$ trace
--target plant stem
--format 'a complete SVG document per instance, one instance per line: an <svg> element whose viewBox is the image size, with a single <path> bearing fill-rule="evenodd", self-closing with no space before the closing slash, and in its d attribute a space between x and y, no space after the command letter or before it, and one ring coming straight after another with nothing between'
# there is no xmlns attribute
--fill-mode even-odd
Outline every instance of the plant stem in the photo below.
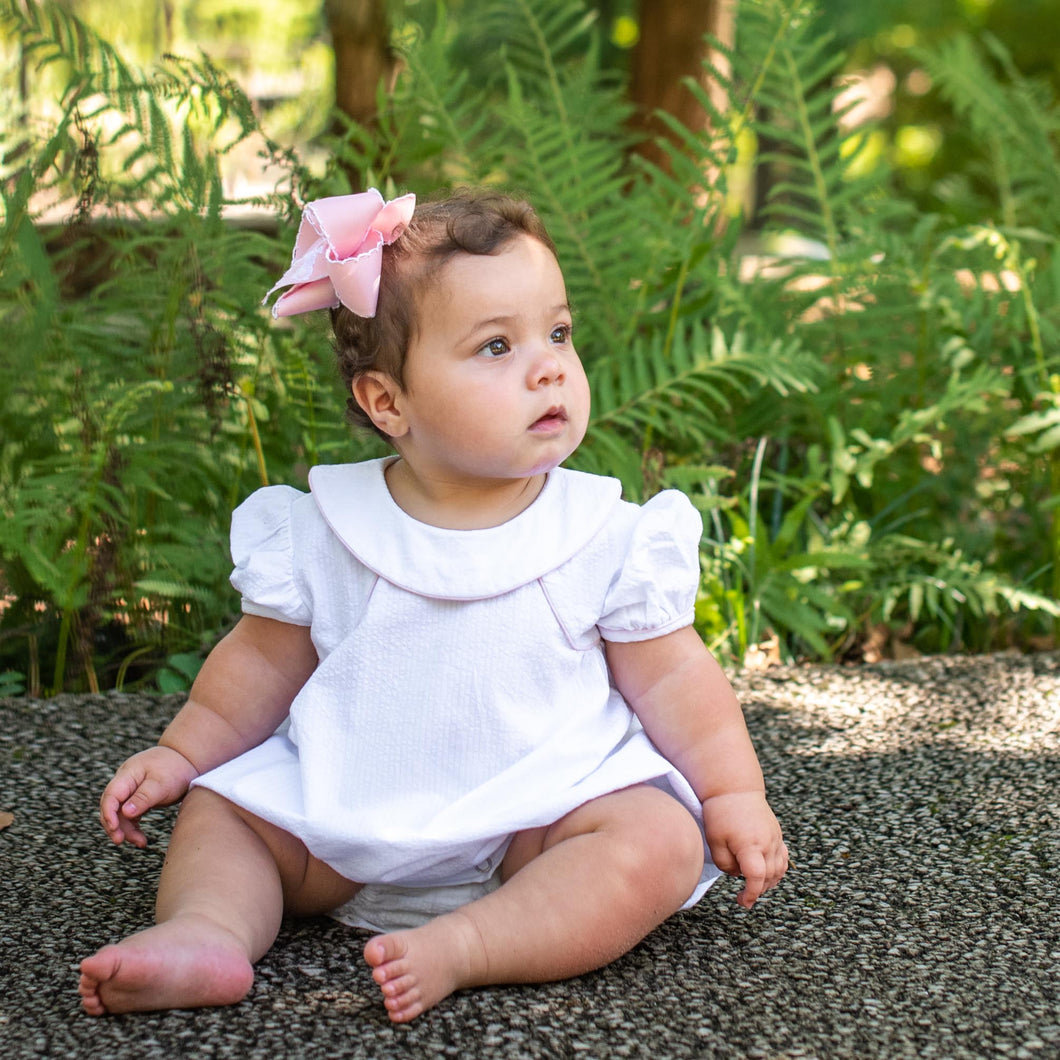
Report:
<svg viewBox="0 0 1060 1060"><path fill-rule="evenodd" d="M1009 248L1005 263L1016 272L1019 280L1020 292L1030 331L1031 343L1039 376L1039 384L1042 390L1060 394L1060 374L1049 372L1038 312L1030 288L1030 278L1023 266L1018 243L1012 243ZM1060 600L1060 506L1054 505L1051 516L1049 538L1052 573L1051 593L1054 599ZM1060 449L1052 448L1046 456L1049 472L1050 496L1054 501L1060 498ZM1054 636L1060 638L1060 617L1053 620Z"/></svg>
<svg viewBox="0 0 1060 1060"><path fill-rule="evenodd" d="M56 651L52 682L51 695L56 695L61 693L65 675L65 659L72 618L71 610L67 607L63 609Z"/></svg>
<svg viewBox="0 0 1060 1060"><path fill-rule="evenodd" d="M689 271L689 260L687 254L682 260L675 288L663 351L663 357L668 363L671 359L673 344L678 322L680 308Z"/></svg>
<svg viewBox="0 0 1060 1060"><path fill-rule="evenodd" d="M124 690L124 684L129 667L134 660L154 650L154 645L146 645L133 651L123 659L115 678L114 686L116 691L120 692Z"/></svg>
<svg viewBox="0 0 1060 1060"><path fill-rule="evenodd" d="M757 532L759 489L763 462L768 441L768 436L762 436L758 443L752 470L749 500L748 527L749 545L749 568L754 618L752 625L752 643L758 643L758 620L760 613L756 572L757 548Z"/></svg>
<svg viewBox="0 0 1060 1060"><path fill-rule="evenodd" d="M41 698L42 694L38 636L32 632L28 637L29 668L27 692L30 698Z"/></svg>
<svg viewBox="0 0 1060 1060"><path fill-rule="evenodd" d="M261 483L264 487L269 484L265 457L253 407L252 395L243 389L242 394L246 405L248 420L253 445L257 458L258 467Z"/></svg>

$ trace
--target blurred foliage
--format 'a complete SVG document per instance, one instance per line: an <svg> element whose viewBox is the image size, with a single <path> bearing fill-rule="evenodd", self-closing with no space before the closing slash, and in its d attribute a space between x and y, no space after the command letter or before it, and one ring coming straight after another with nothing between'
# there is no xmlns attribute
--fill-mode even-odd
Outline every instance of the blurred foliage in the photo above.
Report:
<svg viewBox="0 0 1060 1060"><path fill-rule="evenodd" d="M379 124L290 147L228 72L205 56L134 61L59 5L0 0L0 24L51 93L49 105L0 117L0 319L8 339L0 353L0 688L33 693L112 686L186 687L204 651L237 616L224 548L230 508L262 481L304 485L308 465L377 455L379 442L349 435L322 320L271 321L258 300L284 268L303 201L368 186L429 196L466 182L524 192L545 216L564 267L595 403L589 433L573 464L620 478L632 500L672 485L684 489L704 514L703 579L696 624L714 651L735 662L770 642L780 657L863 658L884 643L892 650L978 650L1052 642L1060 594L1060 297L1057 97L1048 80L1023 72L999 38L957 33L910 42L938 106L977 143L966 165L939 176L926 199L879 146L890 118L851 127L842 77L853 67L812 0L742 0L736 38L723 111L694 83L712 127L686 130L671 119L665 171L633 154L624 81L611 53L614 23L580 0L465 0L447 5L407 2L394 30L403 70L391 92L379 91ZM240 190L225 168L235 157L254 161L259 187Z"/></svg>
<svg viewBox="0 0 1060 1060"><path fill-rule="evenodd" d="M1060 0L880 0L876 3L855 5L836 0L822 0L822 14L847 56L847 70L886 69L893 81L886 114L878 126L882 149L894 164L897 184L921 209L943 209L967 222L984 218L982 197L990 187L975 172L988 159L992 146L961 121L932 73L930 56L958 41L997 42L993 56L985 57L992 78L1007 78L1006 63L1053 98L1060 92Z"/></svg>

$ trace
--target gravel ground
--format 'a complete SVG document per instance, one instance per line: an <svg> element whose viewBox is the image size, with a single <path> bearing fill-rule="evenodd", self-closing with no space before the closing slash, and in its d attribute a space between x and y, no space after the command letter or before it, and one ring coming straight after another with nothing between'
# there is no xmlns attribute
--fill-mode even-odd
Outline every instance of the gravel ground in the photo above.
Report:
<svg viewBox="0 0 1060 1060"><path fill-rule="evenodd" d="M860 668L783 668L735 677L797 868L749 914L734 905L735 881L721 881L697 908L673 918L624 958L603 971L561 984L471 991L450 999L407 1028L390 1026L359 954L364 936L325 919L286 924L246 1000L234 1008L92 1019L79 1011L75 968L81 956L148 923L170 813L155 815L150 831L160 838L146 851L112 849L94 821L98 792L119 759L156 738L178 700L128 695L0 700L0 809L15 816L0 836L0 1055L21 1057L576 1057L1060 1057L1060 654L922 660Z"/></svg>

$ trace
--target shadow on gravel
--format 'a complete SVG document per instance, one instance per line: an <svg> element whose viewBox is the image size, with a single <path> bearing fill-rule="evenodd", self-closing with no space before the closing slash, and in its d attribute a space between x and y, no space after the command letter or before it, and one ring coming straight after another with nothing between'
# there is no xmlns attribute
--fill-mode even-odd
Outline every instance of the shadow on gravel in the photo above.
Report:
<svg viewBox="0 0 1060 1060"><path fill-rule="evenodd" d="M94 819L99 791L120 759L155 739L180 702L172 698L119 696L0 701L0 807L16 818L0 835L0 1050L5 1057L556 1057L964 1057L1060 1055L1060 832L1059 657L999 657L866 670L800 669L737 677L776 809L786 829L796 869L749 914L735 906L736 882L724 880L693 910L676 916L615 965L575 981L534 987L495 988L456 996L406 1029L390 1026L359 953L365 937L325 919L286 924L245 1002L228 1009L91 1019L81 1014L76 993L76 964L87 953L149 923L171 810L150 819L151 849L140 851L111 848Z"/></svg>

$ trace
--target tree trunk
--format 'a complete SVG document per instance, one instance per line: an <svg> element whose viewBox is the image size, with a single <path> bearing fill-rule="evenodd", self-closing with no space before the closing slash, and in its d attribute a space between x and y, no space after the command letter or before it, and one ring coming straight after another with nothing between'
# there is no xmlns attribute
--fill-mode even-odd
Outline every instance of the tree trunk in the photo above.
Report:
<svg viewBox="0 0 1060 1060"><path fill-rule="evenodd" d="M331 35L335 61L335 102L338 109L359 124L370 126L376 118L377 87L382 79L390 80L394 67L394 59L389 46L389 32L385 0L325 0L325 13Z"/></svg>
<svg viewBox="0 0 1060 1060"><path fill-rule="evenodd" d="M714 105L724 112L726 101L724 91L707 73L702 63L711 54L705 36L709 34L731 47L734 37L736 0L640 0L639 30L641 35L632 55L631 98L636 107L635 128L649 138L638 148L644 156L662 166L666 156L653 141L656 136L669 134L654 112L662 110L675 117L690 130L701 130L709 126L709 116L683 82L688 77L707 88ZM721 55L715 52L711 57L715 65L727 73L727 65Z"/></svg>

